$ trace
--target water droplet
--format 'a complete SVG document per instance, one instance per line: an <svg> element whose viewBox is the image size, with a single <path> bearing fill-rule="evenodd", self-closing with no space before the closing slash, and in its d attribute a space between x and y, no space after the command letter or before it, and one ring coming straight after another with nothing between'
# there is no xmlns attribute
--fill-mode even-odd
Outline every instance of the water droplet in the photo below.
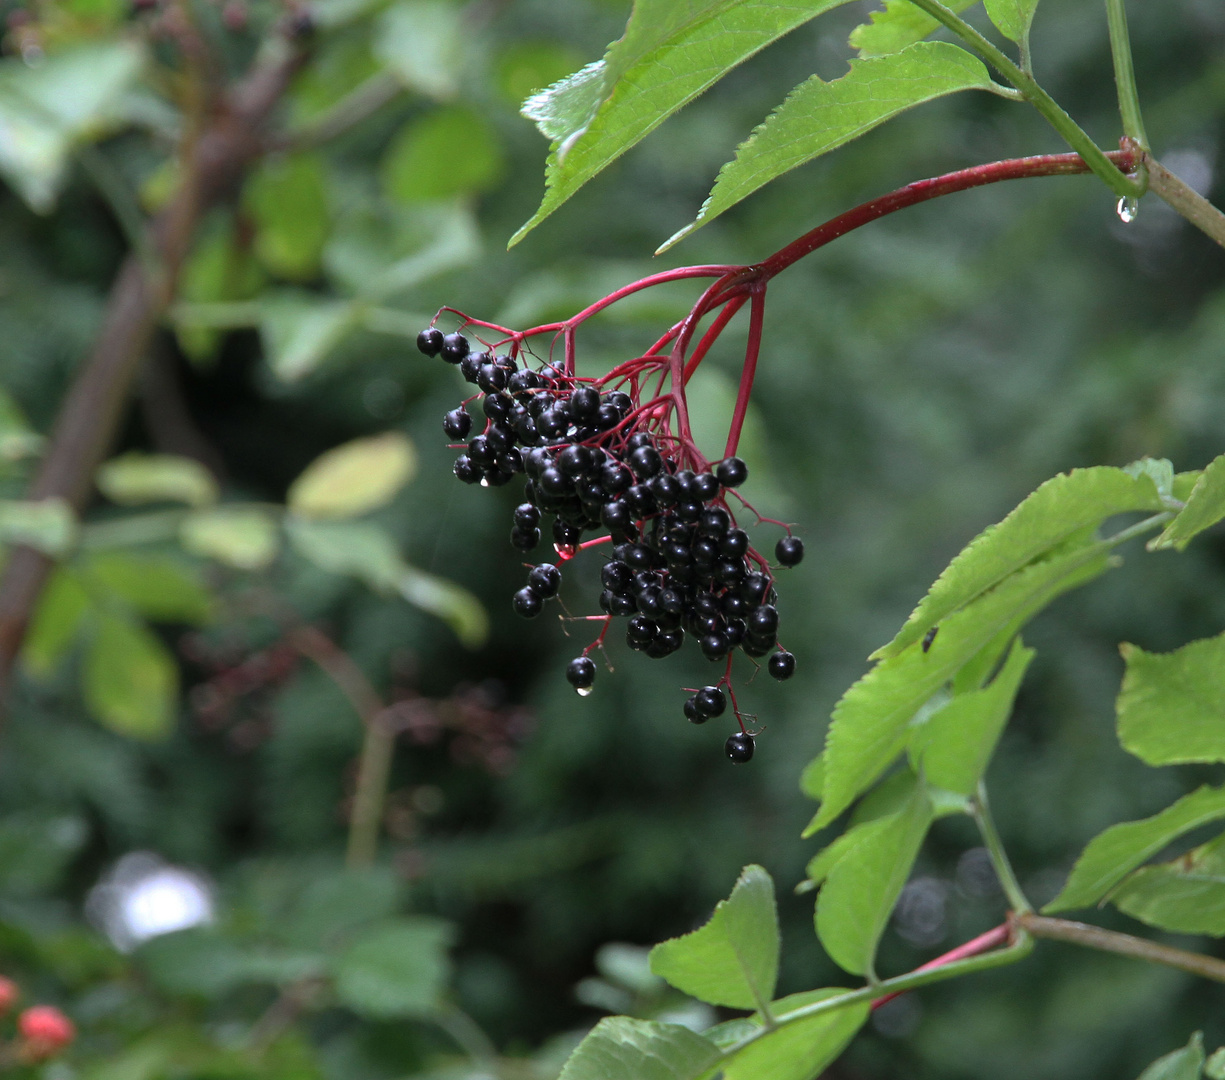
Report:
<svg viewBox="0 0 1225 1080"><path fill-rule="evenodd" d="M486 488L490 486L489 482L487 478L482 478L479 483L479 486Z"/></svg>
<svg viewBox="0 0 1225 1080"><path fill-rule="evenodd" d="M590 695L593 689L592 687L580 687L575 690L580 697L586 697Z"/></svg>
<svg viewBox="0 0 1225 1080"><path fill-rule="evenodd" d="M1123 223L1128 224L1132 223L1136 218L1138 214L1138 199L1134 197L1121 197L1118 201L1116 208L1117 215Z"/></svg>

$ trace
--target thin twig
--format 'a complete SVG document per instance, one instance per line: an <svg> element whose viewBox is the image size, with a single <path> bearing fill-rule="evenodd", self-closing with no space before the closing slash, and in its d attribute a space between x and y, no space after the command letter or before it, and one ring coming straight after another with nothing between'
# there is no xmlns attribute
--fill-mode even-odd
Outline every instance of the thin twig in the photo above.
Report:
<svg viewBox="0 0 1225 1080"><path fill-rule="evenodd" d="M1225 214L1149 154L1144 154L1143 161L1149 171L1149 190L1155 193L1189 222L1220 245L1225 247Z"/></svg>

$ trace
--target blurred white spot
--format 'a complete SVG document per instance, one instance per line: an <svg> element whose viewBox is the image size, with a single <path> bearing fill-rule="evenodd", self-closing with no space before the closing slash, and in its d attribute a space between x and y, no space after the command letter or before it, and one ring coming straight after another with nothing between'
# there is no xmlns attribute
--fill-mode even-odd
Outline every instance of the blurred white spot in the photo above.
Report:
<svg viewBox="0 0 1225 1080"><path fill-rule="evenodd" d="M988 898L997 895L1000 891L999 884L986 847L976 847L965 851L959 859L956 870L956 881L958 889L969 898Z"/></svg>
<svg viewBox="0 0 1225 1080"><path fill-rule="evenodd" d="M154 853L134 852L123 856L90 892L86 901L86 914L120 951L128 952L144 941L160 935L212 922L214 918L214 903L211 884L200 875L167 863Z"/></svg>
<svg viewBox="0 0 1225 1080"><path fill-rule="evenodd" d="M1171 172L1175 174L1200 195L1206 196L1212 187L1214 178L1214 167L1207 155L1195 149L1184 149L1170 152L1161 159L1162 164Z"/></svg>
<svg viewBox="0 0 1225 1080"><path fill-rule="evenodd" d="M947 931L946 913L948 886L942 880L931 877L917 877L909 882L903 890L893 914L896 930L901 937L915 946L922 947L936 945L945 938Z"/></svg>

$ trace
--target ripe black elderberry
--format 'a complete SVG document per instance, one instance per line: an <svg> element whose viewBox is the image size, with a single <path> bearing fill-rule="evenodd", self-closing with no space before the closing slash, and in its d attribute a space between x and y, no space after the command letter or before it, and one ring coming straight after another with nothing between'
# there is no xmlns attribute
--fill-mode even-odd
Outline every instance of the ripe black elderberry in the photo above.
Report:
<svg viewBox="0 0 1225 1080"><path fill-rule="evenodd" d="M725 753L729 760L737 764L746 763L752 759L755 748L753 737L743 732L738 732L728 737L725 744Z"/></svg>
<svg viewBox="0 0 1225 1080"><path fill-rule="evenodd" d="M707 686L698 691L695 697L697 708L708 718L713 718L720 715L725 711L726 701L722 690L716 686Z"/></svg>
<svg viewBox="0 0 1225 1080"><path fill-rule="evenodd" d="M742 459L733 456L725 459L716 466L715 474L719 482L723 487L732 488L739 486L747 479L748 471L746 464Z"/></svg>
<svg viewBox="0 0 1225 1080"><path fill-rule="evenodd" d="M792 567L800 563L804 554L804 547L803 542L799 537L789 536L779 540L776 545L776 557L781 566Z"/></svg>
<svg viewBox="0 0 1225 1080"><path fill-rule="evenodd" d="M556 565L545 563L534 567L529 573L528 584L541 598L550 598L558 594L562 579L562 573Z"/></svg>
<svg viewBox="0 0 1225 1080"><path fill-rule="evenodd" d="M771 676L777 680L784 681L792 677L795 671L795 658L793 654L785 650L780 650L771 656L768 662L768 669Z"/></svg>
<svg viewBox="0 0 1225 1080"><path fill-rule="evenodd" d="M594 681L596 672L595 663L589 657L579 656L570 661L566 670L566 678L577 691L581 694L589 693Z"/></svg>
<svg viewBox="0 0 1225 1080"><path fill-rule="evenodd" d="M445 434L452 439L459 440L466 438L471 429L471 417L463 408L459 407L445 414L443 425Z"/></svg>
<svg viewBox="0 0 1225 1080"><path fill-rule="evenodd" d="M435 328L430 328L420 332L417 337L417 348L425 355L431 357L438 355L443 346L444 338L443 332Z"/></svg>
<svg viewBox="0 0 1225 1080"><path fill-rule="evenodd" d="M541 595L529 586L519 590L514 594L513 601L514 610L521 616L527 618L533 618L541 613L543 602Z"/></svg>
<svg viewBox="0 0 1225 1080"><path fill-rule="evenodd" d="M469 343L466 337L459 333L453 333L443 337L440 347L440 352L443 359L449 363L458 364L469 354Z"/></svg>

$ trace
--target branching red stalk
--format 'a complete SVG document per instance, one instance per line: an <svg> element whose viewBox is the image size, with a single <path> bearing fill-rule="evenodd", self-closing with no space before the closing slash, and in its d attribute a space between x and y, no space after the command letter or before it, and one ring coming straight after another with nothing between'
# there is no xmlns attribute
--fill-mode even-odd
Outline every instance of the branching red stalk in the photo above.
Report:
<svg viewBox="0 0 1225 1080"><path fill-rule="evenodd" d="M765 287L764 283L752 293L748 338L737 398L724 453L725 458L733 456L737 450L756 372L764 322L765 298Z"/></svg>
<svg viewBox="0 0 1225 1080"><path fill-rule="evenodd" d="M921 972L930 970L989 951L994 948L1008 943L1013 933L1012 923L1006 922L975 938L916 968L914 972ZM906 992L900 991L875 999L871 1007L873 1011Z"/></svg>
<svg viewBox="0 0 1225 1080"><path fill-rule="evenodd" d="M686 385L709 350L721 334L725 327L750 297L740 296L727 302L720 313L713 322L694 349L686 365L683 380Z"/></svg>

